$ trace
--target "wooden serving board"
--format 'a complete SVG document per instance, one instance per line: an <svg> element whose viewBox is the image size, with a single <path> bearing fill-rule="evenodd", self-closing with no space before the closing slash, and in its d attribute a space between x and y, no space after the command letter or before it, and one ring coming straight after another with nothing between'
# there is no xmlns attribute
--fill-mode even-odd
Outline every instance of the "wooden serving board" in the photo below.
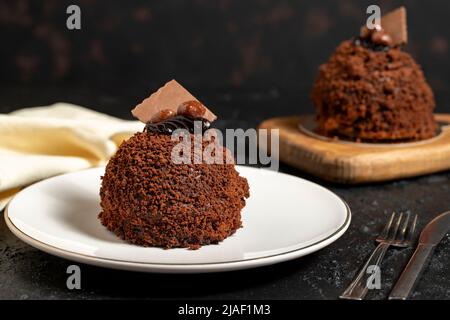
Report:
<svg viewBox="0 0 450 320"><path fill-rule="evenodd" d="M450 169L450 114L438 114L434 116L441 125L441 131L438 136L429 140L417 142L392 144L375 144L348 142L330 139L318 136L306 129L315 117L310 115L275 118L264 121L258 128L265 129L279 129L279 156L281 161L326 180L341 183L354 184L385 181L422 175Z"/></svg>

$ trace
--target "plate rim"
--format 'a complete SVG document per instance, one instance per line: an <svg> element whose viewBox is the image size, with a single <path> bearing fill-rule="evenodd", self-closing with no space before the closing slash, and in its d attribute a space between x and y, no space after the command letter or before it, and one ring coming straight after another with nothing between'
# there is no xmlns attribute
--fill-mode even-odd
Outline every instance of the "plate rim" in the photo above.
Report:
<svg viewBox="0 0 450 320"><path fill-rule="evenodd" d="M87 264L116 269L146 272L173 273L200 273L226 271L230 271L240 269L244 269L273 264L294 259L317 251L329 245L341 237L346 231L350 225L352 218L352 214L349 206L341 197L330 190L314 182L288 174L280 172L276 173L303 180L326 190L334 195L343 203L346 210L345 214L345 218L341 225L332 233L326 237L303 247L279 253L253 258L221 262L185 263L176 263L138 262L119 259L104 258L82 253L72 251L60 248L37 239L27 234L16 226L10 218L8 214L9 207L14 199L20 192L14 196L4 209L4 218L7 226L12 233L27 244L37 249L62 258ZM101 168L101 166L65 174L72 174L84 171ZM26 189L48 179L44 179L25 188ZM49 178L50 179L65 175L63 174ZM245 167L252 169L258 169L260 168Z"/></svg>

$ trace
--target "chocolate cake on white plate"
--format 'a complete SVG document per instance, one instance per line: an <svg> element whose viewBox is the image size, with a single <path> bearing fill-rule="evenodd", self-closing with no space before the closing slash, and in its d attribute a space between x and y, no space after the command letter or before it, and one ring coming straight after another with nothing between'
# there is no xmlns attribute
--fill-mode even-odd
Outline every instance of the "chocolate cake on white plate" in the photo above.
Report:
<svg viewBox="0 0 450 320"><path fill-rule="evenodd" d="M171 133L178 128L188 129L192 136L194 121L200 121L203 130L207 129L216 116L177 82L173 79L132 110L133 115L146 124L145 130L136 134L123 143L107 165L100 191L102 212L98 215L101 223L120 238L134 244L167 248L184 247L196 249L203 245L216 244L237 231L241 226L241 211L245 204L245 199L249 197L249 187L246 179L240 176L235 169L234 162L215 164L175 164L171 158L171 151L178 142L171 139ZM224 153L224 159L230 156L229 152L223 145L220 150ZM208 143L203 141L202 151Z"/></svg>

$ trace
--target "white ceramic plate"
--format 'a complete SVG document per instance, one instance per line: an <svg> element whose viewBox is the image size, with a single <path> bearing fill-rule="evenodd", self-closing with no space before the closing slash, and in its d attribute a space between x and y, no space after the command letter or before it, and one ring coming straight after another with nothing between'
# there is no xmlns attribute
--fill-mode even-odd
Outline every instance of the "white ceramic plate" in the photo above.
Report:
<svg viewBox="0 0 450 320"><path fill-rule="evenodd" d="M248 179L251 195L242 213L243 225L236 233L219 244L204 246L198 250L148 248L131 245L119 239L100 224L97 216L100 210L99 203L100 176L104 173L104 168L96 168L54 177L37 183L21 191L10 203L5 213L6 223L13 233L28 244L51 254L83 263L112 268L149 272L184 273L216 272L250 268L277 263L300 257L318 250L328 245L340 237L350 225L351 214L347 205L337 196L330 191L318 185L296 177L267 170L244 167L238 167L239 172Z"/></svg>

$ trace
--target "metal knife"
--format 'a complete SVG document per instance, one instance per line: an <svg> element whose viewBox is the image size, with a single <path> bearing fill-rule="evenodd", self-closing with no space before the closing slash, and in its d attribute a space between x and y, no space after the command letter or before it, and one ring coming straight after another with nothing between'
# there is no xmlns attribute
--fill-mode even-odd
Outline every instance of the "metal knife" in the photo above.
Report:
<svg viewBox="0 0 450 320"><path fill-rule="evenodd" d="M429 260L435 248L450 229L450 211L442 214L430 222L423 230L420 236L419 243L414 253L389 296L389 300L403 300L407 299L413 288L416 281L421 274Z"/></svg>

